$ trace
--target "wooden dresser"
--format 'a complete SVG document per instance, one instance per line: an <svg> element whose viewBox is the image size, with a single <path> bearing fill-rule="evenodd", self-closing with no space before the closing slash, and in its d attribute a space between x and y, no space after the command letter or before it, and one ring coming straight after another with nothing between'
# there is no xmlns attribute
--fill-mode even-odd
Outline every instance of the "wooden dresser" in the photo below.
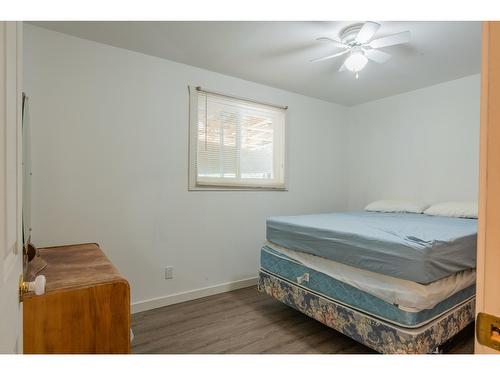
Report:
<svg viewBox="0 0 500 375"><path fill-rule="evenodd" d="M130 353L130 291L128 283L107 258L97 244L80 244L74 245L39 249L42 257L47 263L47 267L40 273L46 276L46 294L39 296L29 293L23 296L23 305L24 354L40 353Z"/></svg>

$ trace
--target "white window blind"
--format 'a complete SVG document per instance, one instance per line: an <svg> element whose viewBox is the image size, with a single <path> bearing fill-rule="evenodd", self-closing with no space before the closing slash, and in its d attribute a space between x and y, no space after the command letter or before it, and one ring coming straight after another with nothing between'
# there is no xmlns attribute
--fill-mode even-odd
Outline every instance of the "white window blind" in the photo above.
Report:
<svg viewBox="0 0 500 375"><path fill-rule="evenodd" d="M196 173L194 177L196 186L267 188L285 188L285 109L203 91L197 90L190 94L195 96L191 101L191 105L196 105L195 122L191 124L192 139L195 143L196 155L190 154L195 158L194 163Z"/></svg>

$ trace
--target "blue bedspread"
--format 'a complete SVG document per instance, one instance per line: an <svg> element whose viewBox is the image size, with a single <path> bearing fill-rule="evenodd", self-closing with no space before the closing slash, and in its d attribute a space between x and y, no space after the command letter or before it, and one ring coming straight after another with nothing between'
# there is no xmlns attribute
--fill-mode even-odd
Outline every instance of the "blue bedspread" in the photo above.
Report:
<svg viewBox="0 0 500 375"><path fill-rule="evenodd" d="M462 270L476 267L477 220L432 216L421 214L364 212L338 213L279 217L272 217L267 220L267 240L278 245L293 250L302 251L334 260L341 263L383 274L426 284Z"/></svg>

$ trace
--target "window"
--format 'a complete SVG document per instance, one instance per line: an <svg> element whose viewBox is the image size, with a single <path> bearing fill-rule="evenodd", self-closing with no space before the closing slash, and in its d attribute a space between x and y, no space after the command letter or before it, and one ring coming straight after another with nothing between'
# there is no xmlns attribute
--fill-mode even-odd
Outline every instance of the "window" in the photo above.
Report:
<svg viewBox="0 0 500 375"><path fill-rule="evenodd" d="M198 88L190 87L190 189L231 188L256 189L285 189L285 108L268 105L209 92Z"/></svg>

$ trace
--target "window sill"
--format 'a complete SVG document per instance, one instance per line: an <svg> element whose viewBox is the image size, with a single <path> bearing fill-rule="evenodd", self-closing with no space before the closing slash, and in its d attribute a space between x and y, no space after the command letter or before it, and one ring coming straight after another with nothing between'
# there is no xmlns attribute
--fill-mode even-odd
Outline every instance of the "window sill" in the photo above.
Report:
<svg viewBox="0 0 500 375"><path fill-rule="evenodd" d="M281 188L273 187L243 187L221 186L203 186L189 186L188 191L265 191L284 192L288 191L288 187L279 187Z"/></svg>

